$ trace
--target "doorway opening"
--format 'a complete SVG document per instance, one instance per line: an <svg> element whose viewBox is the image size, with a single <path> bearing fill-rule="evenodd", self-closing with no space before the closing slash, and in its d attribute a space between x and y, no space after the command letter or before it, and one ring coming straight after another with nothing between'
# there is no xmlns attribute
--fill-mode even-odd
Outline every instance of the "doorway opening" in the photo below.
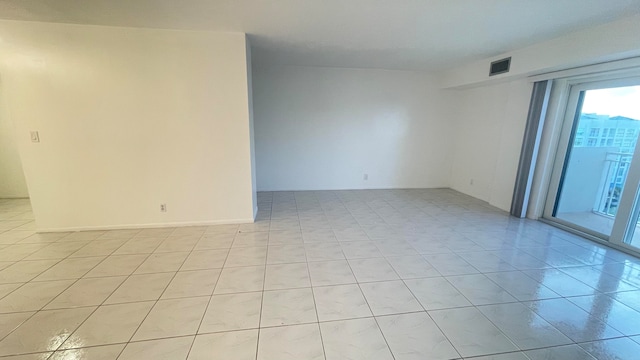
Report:
<svg viewBox="0 0 640 360"><path fill-rule="evenodd" d="M640 137L640 78L590 82L573 85L570 90L565 118L544 213L546 219L609 242L640 251L640 231L636 231L640 214L638 203L640 179L640 149L637 145Z"/></svg>

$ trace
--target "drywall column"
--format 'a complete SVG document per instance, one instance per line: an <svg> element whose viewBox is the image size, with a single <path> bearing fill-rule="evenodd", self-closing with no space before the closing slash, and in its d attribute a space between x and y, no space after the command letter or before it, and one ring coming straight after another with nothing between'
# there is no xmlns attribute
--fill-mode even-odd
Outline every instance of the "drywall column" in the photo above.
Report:
<svg viewBox="0 0 640 360"><path fill-rule="evenodd" d="M0 71L11 114L16 126L25 173L39 230L72 230L251 222L254 214L252 182L250 108L246 34L123 28L10 21L0 21ZM32 130L40 131L40 143L31 143L27 134ZM167 212L160 212L160 204L166 204Z"/></svg>

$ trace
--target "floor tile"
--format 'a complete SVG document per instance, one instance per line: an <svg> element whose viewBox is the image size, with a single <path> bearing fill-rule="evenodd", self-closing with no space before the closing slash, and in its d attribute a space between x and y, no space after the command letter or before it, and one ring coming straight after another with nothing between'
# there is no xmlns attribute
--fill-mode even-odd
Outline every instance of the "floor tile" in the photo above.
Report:
<svg viewBox="0 0 640 360"><path fill-rule="evenodd" d="M621 337L623 334L603 323L598 319L566 299L550 299L537 301L526 304L530 307L540 316L567 336L576 342L583 342L610 338Z"/></svg>
<svg viewBox="0 0 640 360"><path fill-rule="evenodd" d="M405 241L383 239L385 240L376 240L376 245L382 254L387 257L396 256L407 256L418 255L417 251L411 246L411 244Z"/></svg>
<svg viewBox="0 0 640 360"><path fill-rule="evenodd" d="M61 261L38 276L32 281L46 281L57 280L76 279L80 278L97 265L105 258L103 257L84 257L82 258L78 258L66 259Z"/></svg>
<svg viewBox="0 0 640 360"><path fill-rule="evenodd" d="M306 263L297 263L294 264L267 265L266 270L264 289L269 290L289 289L298 288L311 287L311 283L308 270Z"/></svg>
<svg viewBox="0 0 640 360"><path fill-rule="evenodd" d="M314 297L319 321L329 321L367 317L371 317L372 314L359 286L354 284L347 285L338 285L313 288Z"/></svg>
<svg viewBox="0 0 640 360"><path fill-rule="evenodd" d="M204 236L210 235L223 234L234 234L238 232L239 225L235 224L224 224L220 225L214 225L208 226L205 230L205 234Z"/></svg>
<svg viewBox="0 0 640 360"><path fill-rule="evenodd" d="M78 348L90 346L123 343L129 341L136 330L154 304L153 302L139 302L141 303L122 304L103 306L99 307L64 343L60 348L65 349Z"/></svg>
<svg viewBox="0 0 640 360"><path fill-rule="evenodd" d="M175 272L179 270L189 254L189 252L173 252L171 253L155 253L150 255L136 270L133 274L144 274L164 272Z"/></svg>
<svg viewBox="0 0 640 360"><path fill-rule="evenodd" d="M0 300L0 313L20 312L40 310L48 303L73 284L74 280L58 280L60 281L36 282L31 282L25 284Z"/></svg>
<svg viewBox="0 0 640 360"><path fill-rule="evenodd" d="M597 360L594 358L578 345L565 345L567 346L554 347L542 349L525 351L525 353L530 360L553 360L557 359L568 360Z"/></svg>
<svg viewBox="0 0 640 360"><path fill-rule="evenodd" d="M112 254L118 255L141 254L148 254L153 253L156 248L161 244L163 240L162 238L152 237L144 238L134 237L125 243Z"/></svg>
<svg viewBox="0 0 640 360"><path fill-rule="evenodd" d="M124 348L125 344L119 344L115 345L110 345L90 347L56 351L48 360L67 360L71 359L76 360L116 360Z"/></svg>
<svg viewBox="0 0 640 360"><path fill-rule="evenodd" d="M453 309L430 311L429 313L438 326L444 333L451 342L457 351L464 357L469 357L515 351L519 349L494 325L478 310L474 308L458 308Z"/></svg>
<svg viewBox="0 0 640 360"><path fill-rule="evenodd" d="M136 255L112 255L108 257L86 274L85 277L96 277L119 276L132 274L144 261L149 256L145 254L143 255L140 254Z"/></svg>
<svg viewBox="0 0 640 360"><path fill-rule="evenodd" d="M427 313L421 312L408 314L382 316L377 318L378 324L393 354L395 360L417 360L428 359L433 360L458 358L459 355L454 348Z"/></svg>
<svg viewBox="0 0 640 360"><path fill-rule="evenodd" d="M117 360L182 360L186 359L194 339L193 335L186 337L181 337L128 343Z"/></svg>
<svg viewBox="0 0 640 360"><path fill-rule="evenodd" d="M269 232L252 232L250 233L239 233L235 236L232 247L262 247L267 246L269 239Z"/></svg>
<svg viewBox="0 0 640 360"><path fill-rule="evenodd" d="M126 277L121 276L119 277L91 278L80 279L68 288L49 303L44 309L58 309L100 305L125 281Z"/></svg>
<svg viewBox="0 0 640 360"><path fill-rule="evenodd" d="M376 258L380 258L384 256L377 247L373 241L350 241L348 242L341 242L340 246L344 254L347 259L357 259Z"/></svg>
<svg viewBox="0 0 640 360"><path fill-rule="evenodd" d="M237 331L211 334L197 335L194 342L188 358L190 360L208 360L216 358L220 354L224 354L224 360L256 360L258 336L258 329L252 330Z"/></svg>
<svg viewBox="0 0 640 360"><path fill-rule="evenodd" d="M168 253L185 252L189 252L193 249L200 238L200 236L181 236L179 237L170 237L164 240L154 251L154 253Z"/></svg>
<svg viewBox="0 0 640 360"><path fill-rule="evenodd" d="M387 257L387 261L389 262L401 279L410 279L432 277L440 276L440 273L422 257L417 255L415 256L401 256Z"/></svg>
<svg viewBox="0 0 640 360"><path fill-rule="evenodd" d="M634 355L640 345L640 299L640 260L532 220L517 219L478 200L448 189L258 192L259 210L255 224L37 234L32 230L0 230L0 308L10 312L0 314L0 354L24 354L4 358L11 360L77 358L116 360L130 338L134 338L120 358L184 358L207 359L224 354L225 359L325 359L322 343L325 334L326 358L359 358L430 359L461 358L505 360L625 358ZM29 202L0 200L0 221L25 218L25 228L34 227ZM56 348L72 334L63 347L75 346L66 350ZM377 345L386 350L376 354ZM144 310L128 309L140 305Z"/></svg>
<svg viewBox="0 0 640 360"><path fill-rule="evenodd" d="M0 261L19 261L24 259L30 255L43 248L49 245L47 244L13 244L1 249L4 250L0 254Z"/></svg>
<svg viewBox="0 0 640 360"><path fill-rule="evenodd" d="M557 269L545 269L541 270L527 270L523 272L534 280L542 284L559 295L566 297L571 296L592 295L596 292L594 289Z"/></svg>
<svg viewBox="0 0 640 360"><path fill-rule="evenodd" d="M100 256L106 256L110 255L114 252L128 240L125 239L112 239L108 240L101 240L92 242L84 246L78 250L69 255L69 258L83 257Z"/></svg>
<svg viewBox="0 0 640 360"><path fill-rule="evenodd" d="M14 330L32 316L36 312L23 312L19 313L0 314L0 324L2 324L2 327L0 327L0 339L2 339Z"/></svg>
<svg viewBox="0 0 640 360"><path fill-rule="evenodd" d="M262 327L301 324L314 322L318 322L312 290L309 288L298 289L267 291L264 292L262 306L262 311L260 325Z"/></svg>
<svg viewBox="0 0 640 360"><path fill-rule="evenodd" d="M474 274L472 275L451 276L446 279L455 287L474 305L482 305L513 302L518 301L505 290L493 282L488 278L482 274Z"/></svg>
<svg viewBox="0 0 640 360"><path fill-rule="evenodd" d="M513 250L499 251L494 252L494 254L507 262L517 270L529 270L550 268L551 266L543 261L530 255L523 250L515 249L511 249Z"/></svg>
<svg viewBox="0 0 640 360"><path fill-rule="evenodd" d="M612 339L593 342L580 344L580 346L596 359L606 360L629 359L637 358L640 351L640 344L633 341L628 338L619 338L617 339Z"/></svg>
<svg viewBox="0 0 640 360"><path fill-rule="evenodd" d="M195 251L208 250L219 250L230 249L233 242L234 236L236 234L211 234L209 235L205 234L196 244L193 250Z"/></svg>
<svg viewBox="0 0 640 360"><path fill-rule="evenodd" d="M405 283L410 290L423 307L427 310L434 310L461 307L470 306L472 305L467 298L443 277L435 277L433 278L415 279L405 280Z"/></svg>
<svg viewBox="0 0 640 360"><path fill-rule="evenodd" d="M306 261L305 249L303 245L274 245L268 247L267 258L267 264L277 264L300 263L305 263Z"/></svg>
<svg viewBox="0 0 640 360"><path fill-rule="evenodd" d="M640 291L631 291L629 292L623 292L619 293L609 294L608 295L617 301L635 310L640 312Z"/></svg>
<svg viewBox="0 0 640 360"><path fill-rule="evenodd" d="M98 231L89 231L73 232L62 238L60 238L64 241L89 241L97 239L99 237L104 234L104 231Z"/></svg>
<svg viewBox="0 0 640 360"><path fill-rule="evenodd" d="M198 333L218 332L258 328L260 324L260 319L262 304L262 292L252 292L250 293L243 293L223 295L215 295L211 297L209 304L201 323Z"/></svg>
<svg viewBox="0 0 640 360"><path fill-rule="evenodd" d="M628 307L608 296L603 294L598 295L567 298L567 299L603 322L627 336L640 335L640 313Z"/></svg>
<svg viewBox="0 0 640 360"><path fill-rule="evenodd" d="M218 268L222 268L225 262L228 252L228 250L204 250L202 251L193 251L187 258L180 269L180 270L184 271L193 270L200 270Z"/></svg>
<svg viewBox="0 0 640 360"><path fill-rule="evenodd" d="M339 260L337 261L332 261L312 262L308 263L308 267L312 284L314 286L320 286L335 285L356 283L356 280L349 265L346 260Z"/></svg>
<svg viewBox="0 0 640 360"><path fill-rule="evenodd" d="M57 259L62 259L66 258L78 250L82 248L87 245L87 242L77 242L60 242L52 243L42 248L26 257L25 260L34 260Z"/></svg>
<svg viewBox="0 0 640 360"><path fill-rule="evenodd" d="M134 335L132 341L155 339L167 337L183 336L188 335L195 335L197 331L209 300L209 297L196 297L192 298L162 300L158 301Z"/></svg>
<svg viewBox="0 0 640 360"><path fill-rule="evenodd" d="M636 287L623 281L618 277L612 276L602 272L600 268L596 266L587 266L581 267L562 268L561 271L595 289L601 292L610 293L615 292L637 290Z"/></svg>
<svg viewBox="0 0 640 360"><path fill-rule="evenodd" d="M507 291L511 295L520 301L536 300L561 297L559 295L540 283L532 279L523 273L518 271L506 271L508 272L487 273L486 276L499 286Z"/></svg>
<svg viewBox="0 0 640 360"><path fill-rule="evenodd" d="M23 283L11 283L9 284L0 284L0 299L4 298L6 296L23 285Z"/></svg>
<svg viewBox="0 0 640 360"><path fill-rule="evenodd" d="M473 252L467 252L466 250L463 252L458 253L461 257L475 268L481 272L491 272L508 271L512 271L517 270L504 260L496 256L489 251Z"/></svg>
<svg viewBox="0 0 640 360"><path fill-rule="evenodd" d="M87 307L86 308L40 311L30 318L0 342L0 356L7 355L23 354L37 352L43 352L56 350L71 334L96 308Z"/></svg>
<svg viewBox="0 0 640 360"><path fill-rule="evenodd" d="M518 347L523 350L563 345L572 343L572 341L526 306L519 303L479 306L478 309L512 341Z"/></svg>
<svg viewBox="0 0 640 360"><path fill-rule="evenodd" d="M267 249L266 245L265 247L260 247L232 248L229 252L228 256L225 263L225 267L250 266L266 265Z"/></svg>
<svg viewBox="0 0 640 360"><path fill-rule="evenodd" d="M0 271L0 283L7 283L26 282L31 280L43 272L55 265L60 260L38 260L36 261L20 261L9 266Z"/></svg>
<svg viewBox="0 0 640 360"><path fill-rule="evenodd" d="M459 256L452 253L442 253L440 254L427 254L422 256L442 275L447 276L454 275L475 274L480 272Z"/></svg>
<svg viewBox="0 0 640 360"><path fill-rule="evenodd" d="M399 279L399 277L386 259L382 258L374 258L370 259L357 259L347 260L357 281L361 282L386 281Z"/></svg>
<svg viewBox="0 0 640 360"><path fill-rule="evenodd" d="M333 243L305 243L305 249L306 257L308 261L320 261L341 260L345 259L344 255L340 246L337 242Z"/></svg>
<svg viewBox="0 0 640 360"><path fill-rule="evenodd" d="M215 288L214 294L223 294L244 292L263 291L265 268L262 266L253 266L251 267L223 268Z"/></svg>
<svg viewBox="0 0 640 360"><path fill-rule="evenodd" d="M393 360L390 350L376 322L372 317L365 319L360 319L326 322L320 324L322 339L327 360L339 359L350 360Z"/></svg>
<svg viewBox="0 0 640 360"><path fill-rule="evenodd" d="M476 357L471 358L467 358L467 359L472 360L530 360L525 354L524 352L510 352L512 353L507 353L491 355Z"/></svg>
<svg viewBox="0 0 640 360"><path fill-rule="evenodd" d="M303 240L301 231L297 230L288 230L284 231L269 231L269 245L292 245L296 244L301 245L303 244Z"/></svg>
<svg viewBox="0 0 640 360"><path fill-rule="evenodd" d="M271 360L275 359L282 360L324 360L325 358L318 324L305 324L300 325L277 327L260 329L259 335L257 360Z"/></svg>
<svg viewBox="0 0 640 360"><path fill-rule="evenodd" d="M383 315L396 314L409 312L422 311L422 307L402 281L391 281L385 282L366 283L360 284L363 293L374 315L378 316Z"/></svg>
<svg viewBox="0 0 640 360"><path fill-rule="evenodd" d="M208 270L188 271L181 271L175 274L168 286L162 294L161 299L203 296L208 296L212 294L218 279L221 271L220 269L212 269Z"/></svg>
<svg viewBox="0 0 640 360"><path fill-rule="evenodd" d="M105 304L111 304L133 302L156 300L159 299L165 289L174 276L174 273L159 273L155 274L132 275L117 288L105 302Z"/></svg>

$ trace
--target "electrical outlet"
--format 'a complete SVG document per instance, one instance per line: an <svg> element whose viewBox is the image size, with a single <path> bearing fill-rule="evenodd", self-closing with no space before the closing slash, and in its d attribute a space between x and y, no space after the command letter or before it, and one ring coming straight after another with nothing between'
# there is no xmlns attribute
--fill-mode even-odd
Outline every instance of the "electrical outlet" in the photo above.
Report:
<svg viewBox="0 0 640 360"><path fill-rule="evenodd" d="M474 184L474 179L470 179L470 180L469 184L472 185Z"/></svg>
<svg viewBox="0 0 640 360"><path fill-rule="evenodd" d="M30 133L30 137L32 142L40 142L39 138L39 134L38 131L31 131Z"/></svg>
<svg viewBox="0 0 640 360"><path fill-rule="evenodd" d="M363 176L363 180L366 180L364 181L368 180L368 174L364 174Z"/></svg>
<svg viewBox="0 0 640 360"><path fill-rule="evenodd" d="M163 212L167 212L166 204L160 204L160 211Z"/></svg>

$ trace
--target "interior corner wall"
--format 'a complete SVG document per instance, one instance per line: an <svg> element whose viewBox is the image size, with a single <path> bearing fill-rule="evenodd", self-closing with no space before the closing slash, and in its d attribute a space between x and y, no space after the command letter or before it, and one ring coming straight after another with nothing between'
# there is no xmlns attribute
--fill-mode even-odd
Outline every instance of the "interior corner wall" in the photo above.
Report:
<svg viewBox="0 0 640 360"><path fill-rule="evenodd" d="M488 202L501 209L509 211L511 203L533 84L524 78L507 82L482 86L470 89L453 91L456 99L453 144L453 156L451 176L451 187L456 190Z"/></svg>
<svg viewBox="0 0 640 360"><path fill-rule="evenodd" d="M253 85L258 190L265 191L292 190L411 188L448 187L451 156L450 148L451 128L446 95L430 74L405 71L289 66L254 66Z"/></svg>
<svg viewBox="0 0 640 360"><path fill-rule="evenodd" d="M250 133L246 40L244 34L123 28L13 21L0 21L0 72L11 115L16 126L18 142L38 230L72 230L249 222L253 221ZM40 143L30 143L29 131L39 131ZM167 212L160 212L160 203L167 204Z"/></svg>
<svg viewBox="0 0 640 360"><path fill-rule="evenodd" d="M3 93L3 82L0 78L0 199L5 198L28 198L29 196L18 148L15 138L15 128L8 112L6 97Z"/></svg>

